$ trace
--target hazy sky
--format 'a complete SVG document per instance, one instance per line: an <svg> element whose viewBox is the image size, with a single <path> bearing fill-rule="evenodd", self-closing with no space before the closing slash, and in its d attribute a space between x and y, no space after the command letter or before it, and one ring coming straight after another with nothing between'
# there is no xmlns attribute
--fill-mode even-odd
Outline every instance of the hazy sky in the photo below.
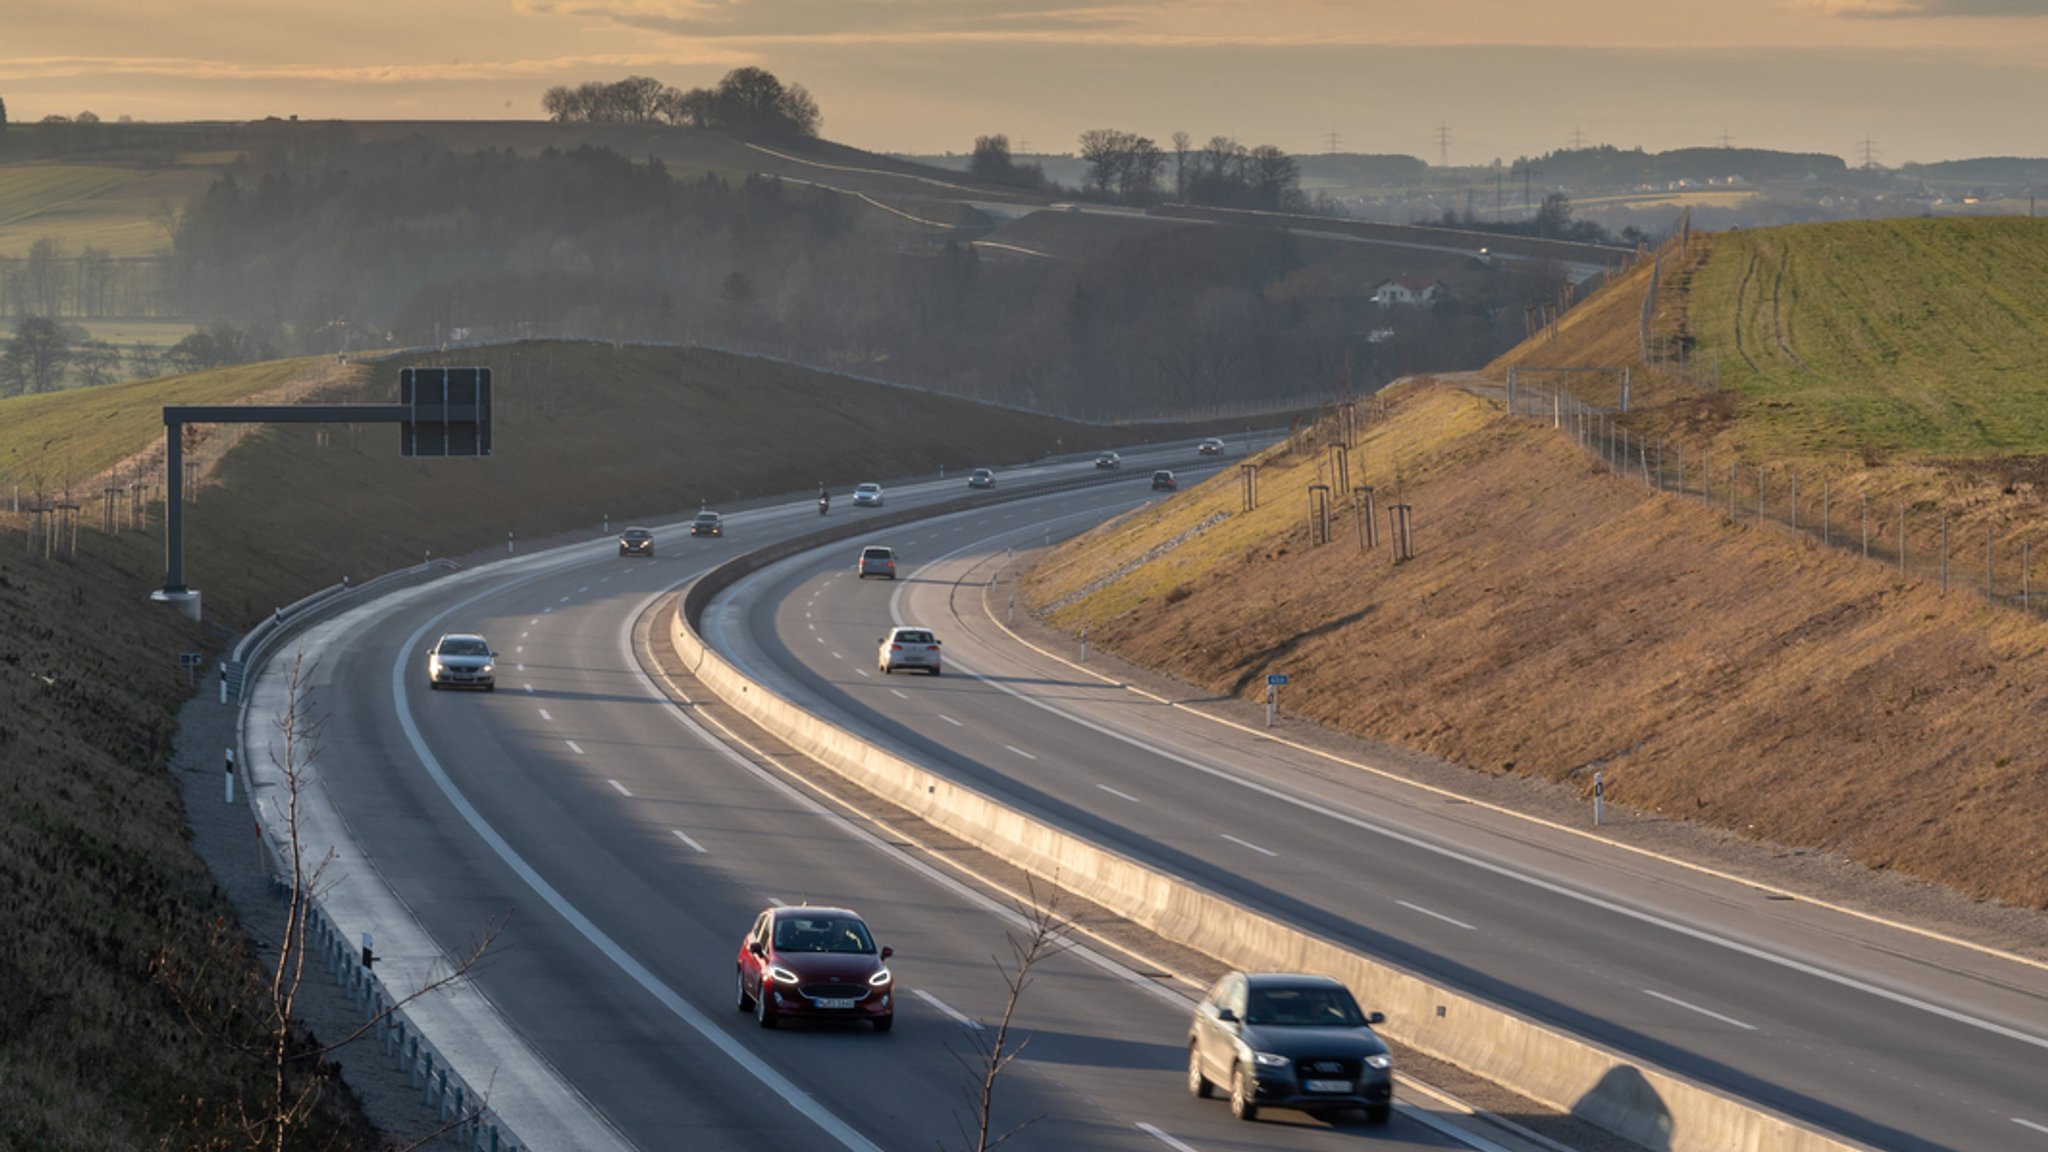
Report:
<svg viewBox="0 0 2048 1152"><path fill-rule="evenodd" d="M1005 131L1019 151L1071 151L1081 130L1113 126L1165 139L1178 129L1304 152L1325 151L1333 131L1341 151L1410 153L1437 162L1439 126L1447 126L1453 165L1535 154L1583 141L1655 150L1720 143L1830 153L1861 162L1866 139L1882 164L1988 155L2048 156L2048 0L1152 0L356 0L348 5L294 0L0 0L0 94L13 121L91 110L105 119L401 118L540 118L539 95L552 85L643 74L683 88L711 85L730 67L756 64L809 88L824 111L826 137L877 151L967 151L976 135Z"/></svg>

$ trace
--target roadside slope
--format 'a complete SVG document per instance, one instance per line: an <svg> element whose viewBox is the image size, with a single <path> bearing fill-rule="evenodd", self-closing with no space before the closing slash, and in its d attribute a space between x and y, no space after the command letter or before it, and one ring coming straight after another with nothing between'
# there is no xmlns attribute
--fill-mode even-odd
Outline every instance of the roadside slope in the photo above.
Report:
<svg viewBox="0 0 2048 1152"><path fill-rule="evenodd" d="M2048 623L1915 582L1776 528L1733 523L1711 507L1601 472L1563 435L1447 386L1425 384L1392 393L1388 420L1364 430L1351 450L1352 479L1415 508L1415 561L1391 565L1387 548L1361 552L1345 506L1333 545L1309 548L1304 491L1329 461L1323 445L1276 449L1262 462L1260 510L1238 514L1237 476L1227 475L1058 549L1028 577L1028 596L1062 629L1088 628L1090 642L1217 692L1253 698L1268 671L1289 672L1288 711L1349 732L1417 748L1488 773L1521 773L1591 789L1593 771L1604 771L1610 801L1786 845L1830 851L2029 908L2048 907L2048 841L2037 815L2048 807L2048 741L2032 718L2048 705Z"/></svg>

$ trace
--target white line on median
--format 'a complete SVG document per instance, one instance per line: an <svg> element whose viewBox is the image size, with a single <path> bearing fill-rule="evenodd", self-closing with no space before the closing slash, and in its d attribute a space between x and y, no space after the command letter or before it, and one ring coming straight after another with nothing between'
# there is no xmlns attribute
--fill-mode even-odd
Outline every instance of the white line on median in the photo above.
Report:
<svg viewBox="0 0 2048 1152"><path fill-rule="evenodd" d="M1258 845L1229 834L1223 834L1222 838L1258 852L1270 857L1277 857L1278 853Z"/></svg>
<svg viewBox="0 0 2048 1152"><path fill-rule="evenodd" d="M911 993L937 1009L963 1027L977 1031L983 1030L981 1024L959 1012L929 993L915 988Z"/></svg>
<svg viewBox="0 0 2048 1152"><path fill-rule="evenodd" d="M963 726L961 722L947 715L940 714L939 718L944 721L955 726Z"/></svg>
<svg viewBox="0 0 2048 1152"><path fill-rule="evenodd" d="M672 834L697 852L702 853L707 853L707 850L699 843L689 836L679 830L672 830Z"/></svg>
<svg viewBox="0 0 2048 1152"><path fill-rule="evenodd" d="M1169 1135L1153 1125L1140 1121L1136 1126L1141 1130L1161 1141L1178 1152L1197 1152L1191 1146Z"/></svg>
<svg viewBox="0 0 2048 1152"><path fill-rule="evenodd" d="M633 795L625 786L615 779L610 779L607 783L623 796L632 797Z"/></svg>
<svg viewBox="0 0 2048 1152"><path fill-rule="evenodd" d="M1107 785L1097 784L1098 788L1128 801L1135 803L1143 803L1138 798L1134 796Z"/></svg>
<svg viewBox="0 0 2048 1152"><path fill-rule="evenodd" d="M1035 760L1038 758L1032 754L1014 746L1008 745L1004 745L1005 749L1015 754L1028 760Z"/></svg>
<svg viewBox="0 0 2048 1152"><path fill-rule="evenodd" d="M564 741L572 751L579 755L583 755L584 751L575 741L571 740Z"/></svg>
<svg viewBox="0 0 2048 1152"><path fill-rule="evenodd" d="M1746 1030L1756 1030L1756 1026L1656 991L1645 989L1645 994L1666 1002Z"/></svg>
<svg viewBox="0 0 2048 1152"><path fill-rule="evenodd" d="M1440 913L1404 900L1397 900L1397 904L1416 912L1442 921L1463 929L1476 931L1475 926Z"/></svg>

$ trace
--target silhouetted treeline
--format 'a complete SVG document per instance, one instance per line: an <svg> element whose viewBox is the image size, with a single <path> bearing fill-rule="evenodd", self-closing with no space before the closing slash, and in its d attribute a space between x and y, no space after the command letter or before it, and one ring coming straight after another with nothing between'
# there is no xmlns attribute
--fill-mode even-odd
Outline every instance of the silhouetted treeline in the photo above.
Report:
<svg viewBox="0 0 2048 1152"><path fill-rule="evenodd" d="M704 343L1082 417L1171 413L1372 384L1403 370L1476 363L1520 334L1521 290L1505 280L1476 299L1402 316L1400 341L1368 340L1386 322L1362 299L1280 289L1304 259L1289 233L1211 227L1109 228L1109 239L1068 260L984 255L970 244L978 230L912 230L851 196L763 177L677 179L658 161L635 162L603 148L457 154L413 144L357 145L336 137L318 148L273 150L241 176L223 178L188 207L179 224L173 265L180 298L193 312L224 317L290 352L334 352L393 341L404 345L549 336Z"/></svg>
<svg viewBox="0 0 2048 1152"><path fill-rule="evenodd" d="M1096 129L1082 133L1077 153L1089 164L1085 193L1095 198L1144 207L1170 197L1177 201L1214 207L1299 212L1308 210L1309 202L1299 188L1300 175L1298 163L1279 148L1267 144L1250 149L1228 136L1213 136L1206 145L1197 147L1187 132L1175 132L1169 152L1145 136L1116 129Z"/></svg>
<svg viewBox="0 0 2048 1152"><path fill-rule="evenodd" d="M715 88L680 90L648 77L630 77L614 82L588 82L574 88L559 85L545 92L542 103L551 119L564 122L661 123L722 130L743 137L816 137L822 122L821 111L802 84L785 85L769 72L754 66L731 70Z"/></svg>

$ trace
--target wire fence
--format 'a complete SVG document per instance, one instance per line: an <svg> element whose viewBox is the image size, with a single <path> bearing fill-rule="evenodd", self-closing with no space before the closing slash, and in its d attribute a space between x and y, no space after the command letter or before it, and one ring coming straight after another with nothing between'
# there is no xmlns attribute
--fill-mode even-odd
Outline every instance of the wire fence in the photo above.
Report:
<svg viewBox="0 0 2048 1152"><path fill-rule="evenodd" d="M1706 443L1634 435L1618 420L1618 410L1585 403L1561 391L1518 386L1507 390L1505 403L1513 413L1552 424L1617 475L1635 479L1652 489L1690 497L1721 510L1732 522L1775 525L1895 570L1899 577L1929 583L1944 591L1973 591L2001 606L2036 612L2032 600L2032 542L2039 533L1964 523L1947 508L1932 500L1877 499L1823 470L1716 455Z"/></svg>

